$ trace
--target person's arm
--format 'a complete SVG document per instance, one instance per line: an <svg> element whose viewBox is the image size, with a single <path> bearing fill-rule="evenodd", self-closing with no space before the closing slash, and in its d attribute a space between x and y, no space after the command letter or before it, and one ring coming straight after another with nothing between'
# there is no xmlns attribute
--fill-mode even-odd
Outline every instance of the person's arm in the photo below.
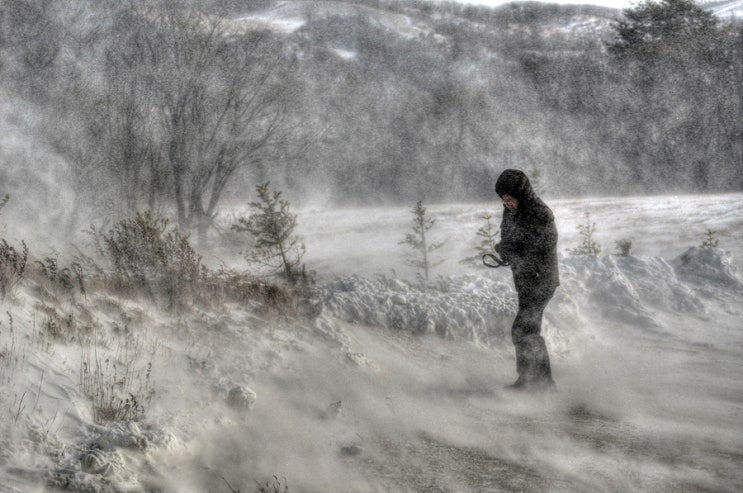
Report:
<svg viewBox="0 0 743 493"><path fill-rule="evenodd" d="M554 216L548 208L540 209L531 217L527 228L526 235L527 239L524 243L524 247L523 258L528 259L525 267L533 277L541 277L540 274L550 263L550 259L555 251L557 242L557 232L554 220Z"/></svg>
<svg viewBox="0 0 743 493"><path fill-rule="evenodd" d="M508 211L504 209L502 221L500 227L500 243L496 244L494 248L505 264L510 264L520 252L516 242L515 233L514 213Z"/></svg>

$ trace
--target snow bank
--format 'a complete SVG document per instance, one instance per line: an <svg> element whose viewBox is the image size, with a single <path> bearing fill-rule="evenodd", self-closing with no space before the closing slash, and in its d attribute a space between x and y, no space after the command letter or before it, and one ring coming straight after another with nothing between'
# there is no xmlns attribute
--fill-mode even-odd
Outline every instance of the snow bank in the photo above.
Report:
<svg viewBox="0 0 743 493"><path fill-rule="evenodd" d="M660 309L676 311L684 313L697 313L704 312L704 306L689 287L682 283L674 269L670 264L660 257L573 256L561 259L562 295L559 299L568 299L603 317L617 321L650 326L656 325L654 318L655 310Z"/></svg>
<svg viewBox="0 0 743 493"><path fill-rule="evenodd" d="M731 256L720 248L710 248L692 247L673 260L673 265L680 278L693 285L707 285L737 289L743 288L743 283L740 275L733 263Z"/></svg>
<svg viewBox="0 0 743 493"><path fill-rule="evenodd" d="M411 332L417 334L435 334L448 339L464 338L473 342L487 346L504 339L517 310L512 288L504 283L476 275L442 278L425 288L401 280L379 277L376 281L357 276L346 277L330 283L320 289L323 310L344 321L379 326Z"/></svg>
<svg viewBox="0 0 743 493"><path fill-rule="evenodd" d="M704 314L707 308L695 289L700 282L721 287L742 286L728 255L717 249L692 248L671 263L659 257L573 256L560 258L561 285L546 312L550 333L547 338L556 338L562 332L582 325L582 317L600 318L647 327L657 326L657 311ZM513 318L517 309L516 296L509 276L495 276L488 272L460 276L441 277L426 288L416 284L380 276L375 280L354 276L345 277L324 285L319 291L324 313L348 322L390 328L418 334L436 334L447 339L466 339L483 346L493 346L507 340Z"/></svg>
<svg viewBox="0 0 743 493"><path fill-rule="evenodd" d="M557 490L573 481L586 481L584 490L615 490L627 470L646 479L639 486L691 484L698 471L723 471L706 488L714 491L731 478L740 484L733 452L740 449L740 433L733 433L740 408L740 302L743 284L728 255L723 250L692 248L670 262L659 257L573 256L560 258L562 284L546 311L545 334L556 364L560 393L544 402L503 398L499 388L513 377L514 367L509 332L516 309L516 295L508 269L481 269L470 274L438 278L427 286L382 276L346 276L317 287L319 317L298 323L254 312L238 304L165 315L145 303L104 297L46 303L99 331L97 357L120 365L130 349L139 363L154 362L153 399L142 422L93 424L92 404L80 387L82 345L44 338L38 311L39 289L21 290L5 303L0 321L0 401L6 406L0 416L0 493L62 490L91 492L226 491L223 477L242 488L269 474L288 474L301 491L348 491L407 490L413 475L439 468L458 482L455 469L465 464L468 484L494 484L477 472L491 470L494 462L478 463L471 450L485 450L489 458L505 463L534 461L558 481ZM355 478L397 469L414 472L399 481L401 488L352 489ZM436 337L392 337L374 326ZM421 429L448 442L446 447L419 438ZM387 446L398 438L406 443L402 455ZM353 253L337 257L359 264ZM447 464L437 460L444 451L451 455ZM625 444L647 436L638 448ZM683 459L666 469L669 457ZM598 419L594 408L613 419ZM523 470L512 471L522 482ZM654 325L668 330L644 330Z"/></svg>

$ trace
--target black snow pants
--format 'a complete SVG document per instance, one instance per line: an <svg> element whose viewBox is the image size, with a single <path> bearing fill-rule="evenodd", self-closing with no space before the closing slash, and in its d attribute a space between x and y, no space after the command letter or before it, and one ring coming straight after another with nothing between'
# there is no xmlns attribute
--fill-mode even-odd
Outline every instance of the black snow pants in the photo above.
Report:
<svg viewBox="0 0 743 493"><path fill-rule="evenodd" d="M548 303L553 296L556 288L548 289L528 289L518 293L518 312L511 329L512 340L515 347L516 362L518 377L517 386L549 386L553 384L549 355L544 339L541 335L541 328L543 313Z"/></svg>

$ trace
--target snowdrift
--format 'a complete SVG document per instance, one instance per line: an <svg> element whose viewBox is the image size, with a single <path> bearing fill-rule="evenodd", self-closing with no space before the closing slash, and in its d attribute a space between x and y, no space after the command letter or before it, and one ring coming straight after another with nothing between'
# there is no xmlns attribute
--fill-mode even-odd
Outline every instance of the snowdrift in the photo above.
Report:
<svg viewBox="0 0 743 493"><path fill-rule="evenodd" d="M670 263L659 257L573 256L560 258L561 285L547 310L547 336L556 343L561 331L581 325L582 315L648 326L655 326L654 311L663 310L698 315L706 314L706 306L699 293L707 289L740 290L742 285L728 254L720 249L692 247ZM516 294L510 281L510 270L502 268L496 271L473 275L441 277L427 286L381 276L374 280L355 276L345 277L326 284L319 291L322 306L328 315L347 322L407 331L416 334L434 334L449 339L463 339L486 346L501 346L509 340L510 325L517 312Z"/></svg>
<svg viewBox="0 0 743 493"><path fill-rule="evenodd" d="M509 270L484 270L461 276L440 277L426 286L387 277L343 276L316 288L316 315L312 320L272 318L245 307L164 315L142 301L95 297L61 301L37 296L44 291L30 285L2 305L8 316L0 326L0 431L0 492L83 491L88 492L227 491L226 478L234 488L263 482L274 474L291 477L291 491L484 491L491 489L521 491L671 490L676 486L722 490L743 485L743 476L733 468L742 439L739 425L725 434L741 410L739 369L709 386L712 376L729 370L740 352L714 353L717 366L702 373L695 369L713 348L685 344L681 321L689 328L712 316L731 331L717 337L720 346L737 343L741 314L728 309L728 319L719 318L720 297L740 303L743 284L727 253L718 249L691 248L670 262L658 257L573 256L560 258L561 286L546 313L545 334L553 354L561 393L551 400L505 399L496 389L514 371L508 332L517 308ZM99 362L112 372L104 376L113 389L152 365L152 397L139 421L97 423L82 386L84 362ZM651 351L669 355L678 345L685 352L665 360L693 382L680 383L640 353L618 355L586 340L614 341L623 334L602 332L606 325L634 329L647 338L646 328L666 328L674 337L655 339ZM40 335L44 323L37 308L44 304L101 328L93 360L81 340L53 341ZM707 391L715 391L703 409L690 402ZM655 384L672 392L654 400ZM707 452L699 452L689 444L704 440ZM636 389L638 372L649 374ZM689 432L677 430L701 419ZM678 442L694 452L676 452ZM621 361L631 361L632 368L620 370ZM627 480L622 468L628 468L636 475Z"/></svg>

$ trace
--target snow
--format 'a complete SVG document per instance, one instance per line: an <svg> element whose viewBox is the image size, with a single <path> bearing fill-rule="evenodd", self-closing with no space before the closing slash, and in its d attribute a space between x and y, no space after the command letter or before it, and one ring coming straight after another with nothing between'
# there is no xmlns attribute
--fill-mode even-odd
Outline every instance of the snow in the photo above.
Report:
<svg viewBox="0 0 743 493"><path fill-rule="evenodd" d="M302 2L279 2L267 8L235 19L238 23L242 22L248 25L256 23L271 29L286 33L293 33L307 24L307 16L311 14L312 18L318 18L334 16L345 16L352 17L363 13L374 12L373 21L381 27L397 34L407 39L412 39L422 35L427 35L430 31L427 27L417 25L406 15L379 10L361 5L348 4L340 2L316 1L309 5Z"/></svg>
<svg viewBox="0 0 743 493"><path fill-rule="evenodd" d="M736 1L732 1L711 7L709 10L717 16L721 18L739 18L743 17L743 1L738 0Z"/></svg>
<svg viewBox="0 0 743 493"><path fill-rule="evenodd" d="M304 19L296 17L283 18L280 16L268 14L258 14L240 17L235 20L239 23L242 22L248 24L255 24L263 26L285 33L292 33L303 27L306 23Z"/></svg>
<svg viewBox="0 0 743 493"><path fill-rule="evenodd" d="M337 48L336 48L332 50L341 58L345 60L349 60L353 59L357 57L357 53L354 51Z"/></svg>
<svg viewBox="0 0 743 493"><path fill-rule="evenodd" d="M443 204L427 207L436 224L430 235L447 241L429 284L423 287L405 261L405 246L398 244L413 223L409 208L301 209L298 220L308 251L306 265L318 275L312 318L294 317L239 304L165 312L148 302L89 290L86 296L62 294L41 282L26 280L0 308L0 492L29 493L63 490L93 492L199 492L241 490L278 478L291 492L336 491L363 492L390 491L739 491L743 486L740 464L743 447L743 358L742 194L546 200L555 212L559 233L561 285L545 313L544 332L551 354L558 391L546 394L514 394L502 390L516 375L509 330L517 306L510 271L461 264L459 260L472 254L484 213L500 216L495 204ZM98 366L107 385L129 389L140 397L144 416L136 421L95 421L90 398L83 393L84 365ZM599 257L567 254L580 241L576 229L589 211L604 252ZM52 318L74 320L67 337L55 338L45 329ZM634 242L630 256L612 256L613 242L628 237ZM701 248L706 229L716 230L721 248Z"/></svg>

